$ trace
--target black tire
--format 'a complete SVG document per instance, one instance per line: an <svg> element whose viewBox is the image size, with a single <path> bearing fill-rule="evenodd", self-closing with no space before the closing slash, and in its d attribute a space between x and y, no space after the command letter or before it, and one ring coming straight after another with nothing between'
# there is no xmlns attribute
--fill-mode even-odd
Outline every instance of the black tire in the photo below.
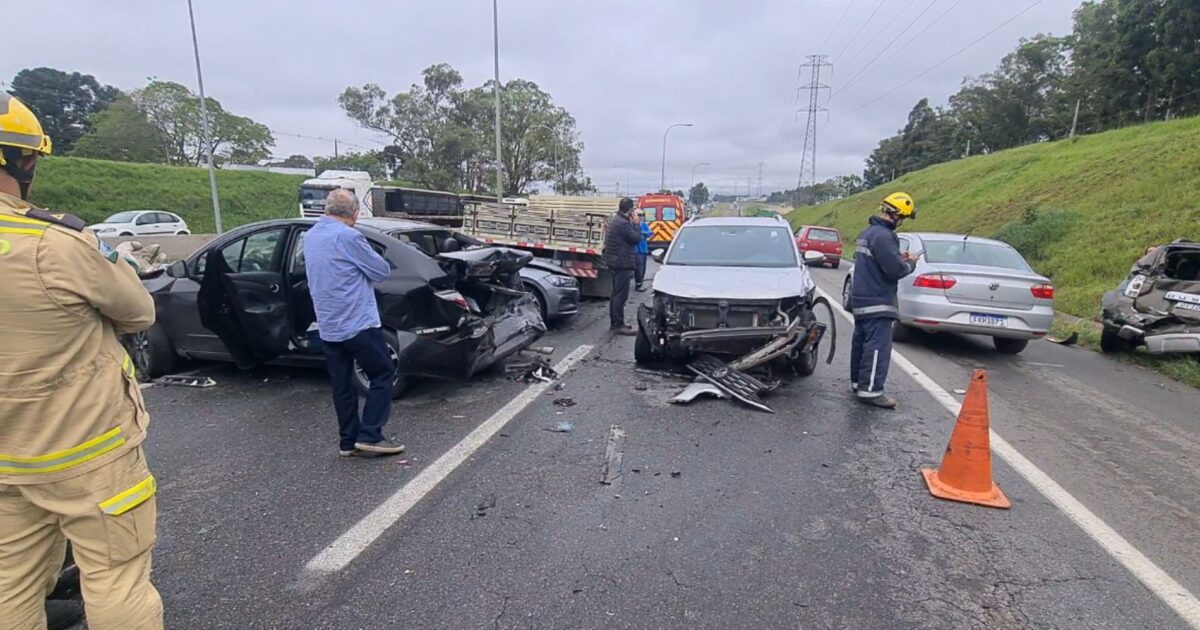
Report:
<svg viewBox="0 0 1200 630"><path fill-rule="evenodd" d="M188 235L191 233L186 230L181 230L176 233L177 236Z"/></svg>
<svg viewBox="0 0 1200 630"><path fill-rule="evenodd" d="M904 324L898 320L894 320L892 335L893 342L903 343L907 343L912 341L915 335L916 331L913 327Z"/></svg>
<svg viewBox="0 0 1200 630"><path fill-rule="evenodd" d="M1134 350L1135 344L1119 336L1119 329L1108 326L1103 326L1101 334L1100 343L1101 350L1105 353L1112 354L1126 353Z"/></svg>
<svg viewBox="0 0 1200 630"><path fill-rule="evenodd" d="M134 236L134 234L130 232L123 232L118 235L120 237L130 237Z"/></svg>
<svg viewBox="0 0 1200 630"><path fill-rule="evenodd" d="M635 362L640 365L646 365L655 362L657 358L650 340L639 323L637 334L635 340L634 354Z"/></svg>
<svg viewBox="0 0 1200 630"><path fill-rule="evenodd" d="M851 304L851 296L852 276L848 276L844 282L842 294L842 308L848 313L850 313L852 309Z"/></svg>
<svg viewBox="0 0 1200 630"><path fill-rule="evenodd" d="M810 352L806 352L800 353L792 363L793 368L797 375L803 377L811 376L816 370L818 363L819 345Z"/></svg>
<svg viewBox="0 0 1200 630"><path fill-rule="evenodd" d="M547 301L539 288L532 282L524 282L523 285L525 291L533 295L538 303L539 312L544 322L548 323L550 319L548 312Z"/></svg>
<svg viewBox="0 0 1200 630"><path fill-rule="evenodd" d="M397 335L391 330L384 328L382 332L394 364L398 363L399 343ZM401 398L411 384L411 377L397 374L392 393L393 399ZM365 396L369 390L369 380L356 362L354 370L355 383L361 395Z"/></svg>
<svg viewBox="0 0 1200 630"><path fill-rule="evenodd" d="M996 348L1000 353L1010 355L1015 355L1020 353L1028 346L1028 339L1014 339L1010 338L994 337L993 342Z"/></svg>
<svg viewBox="0 0 1200 630"><path fill-rule="evenodd" d="M156 323L146 330L121 336L122 342L131 357L139 379L145 381L155 379L169 373L174 367L178 357L169 338L161 324Z"/></svg>

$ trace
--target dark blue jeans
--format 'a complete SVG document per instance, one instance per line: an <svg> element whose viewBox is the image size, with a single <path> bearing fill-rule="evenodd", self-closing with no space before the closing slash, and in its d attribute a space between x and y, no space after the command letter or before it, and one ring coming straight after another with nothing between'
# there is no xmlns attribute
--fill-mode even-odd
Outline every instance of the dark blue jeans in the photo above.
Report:
<svg viewBox="0 0 1200 630"><path fill-rule="evenodd" d="M396 367L391 359L381 328L372 328L363 331L351 338L340 342L323 341L325 357L332 387L335 410L338 418L341 450L353 450L356 442L375 443L384 439L382 430L389 418ZM358 404L359 398L354 369L356 360L370 382L369 389L360 419Z"/></svg>

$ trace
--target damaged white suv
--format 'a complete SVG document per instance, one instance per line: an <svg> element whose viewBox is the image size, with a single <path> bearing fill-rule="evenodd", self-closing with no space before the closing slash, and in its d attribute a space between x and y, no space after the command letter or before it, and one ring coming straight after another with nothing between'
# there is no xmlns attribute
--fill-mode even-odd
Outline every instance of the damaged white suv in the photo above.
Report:
<svg viewBox="0 0 1200 630"><path fill-rule="evenodd" d="M692 219L677 232L668 251L657 250L652 254L662 265L653 280L653 303L639 307L635 360L643 364L665 359L683 363L701 355L713 355L739 371L757 367L791 367L798 375L807 376L815 371L819 344L827 326L814 317L813 305L824 300L815 296L815 285L805 264L807 257L821 258L819 251L802 255L796 245L789 226L781 217L723 218Z"/></svg>

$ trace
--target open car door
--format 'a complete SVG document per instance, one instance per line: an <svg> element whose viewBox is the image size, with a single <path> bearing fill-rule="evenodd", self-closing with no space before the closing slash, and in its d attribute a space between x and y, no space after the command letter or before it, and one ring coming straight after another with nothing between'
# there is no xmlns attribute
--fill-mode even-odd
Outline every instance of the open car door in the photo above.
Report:
<svg viewBox="0 0 1200 630"><path fill-rule="evenodd" d="M288 229L282 227L260 231L207 252L204 273L197 299L201 323L219 337L238 366L247 369L273 359L289 350L292 334L281 260Z"/></svg>

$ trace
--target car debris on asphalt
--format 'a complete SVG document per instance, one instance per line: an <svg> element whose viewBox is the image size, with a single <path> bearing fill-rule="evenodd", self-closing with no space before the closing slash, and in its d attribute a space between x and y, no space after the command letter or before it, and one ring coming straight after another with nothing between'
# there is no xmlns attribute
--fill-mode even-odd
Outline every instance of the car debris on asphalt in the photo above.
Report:
<svg viewBox="0 0 1200 630"><path fill-rule="evenodd" d="M619 424L610 425L610 429L606 444L605 459L601 470L600 483L604 485L612 485L622 475L623 444L626 433Z"/></svg>
<svg viewBox="0 0 1200 630"><path fill-rule="evenodd" d="M562 407L570 407L574 406L578 403L574 398L570 397L561 397L554 400L553 403L555 406Z"/></svg>
<svg viewBox="0 0 1200 630"><path fill-rule="evenodd" d="M559 433L568 433L572 431L575 425L569 422L559 422L552 426L545 428L542 430Z"/></svg>
<svg viewBox="0 0 1200 630"><path fill-rule="evenodd" d="M1076 331L1072 331L1070 335L1065 338L1049 337L1046 338L1049 342L1061 345L1073 345L1077 343L1079 339L1079 333Z"/></svg>
<svg viewBox="0 0 1200 630"><path fill-rule="evenodd" d="M153 381L156 385L171 386L177 386L199 388L207 388L217 385L216 381L210 377L206 376L172 375L165 375Z"/></svg>
<svg viewBox="0 0 1200 630"><path fill-rule="evenodd" d="M684 404L689 402L702 395L707 395L722 399L728 399L730 396L721 388L707 381L700 380L690 384L683 390L669 401L674 404Z"/></svg>

